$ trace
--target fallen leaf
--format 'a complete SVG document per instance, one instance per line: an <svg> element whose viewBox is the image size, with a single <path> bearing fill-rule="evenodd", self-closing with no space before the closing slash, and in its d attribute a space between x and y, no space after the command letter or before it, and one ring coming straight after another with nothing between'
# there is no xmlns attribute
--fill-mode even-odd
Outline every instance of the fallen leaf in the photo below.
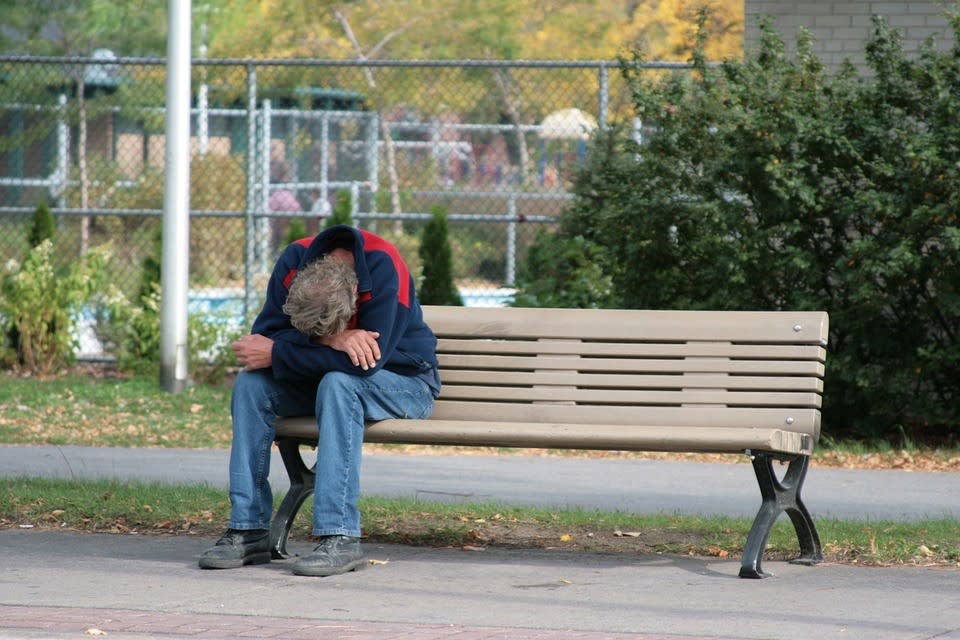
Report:
<svg viewBox="0 0 960 640"><path fill-rule="evenodd" d="M565 542L569 542L573 539L571 535L569 534L564 534L560 537L560 541Z"/></svg>
<svg viewBox="0 0 960 640"><path fill-rule="evenodd" d="M203 405L194 403L190 405L190 412L194 414L199 412L203 409Z"/></svg>
<svg viewBox="0 0 960 640"><path fill-rule="evenodd" d="M930 556L934 555L932 550L930 549L925 545L921 544L918 549L919 552L923 555L927 557L932 557Z"/></svg>
<svg viewBox="0 0 960 640"><path fill-rule="evenodd" d="M91 627L91 628L86 629L85 634L91 636L104 636L108 634L100 629Z"/></svg>

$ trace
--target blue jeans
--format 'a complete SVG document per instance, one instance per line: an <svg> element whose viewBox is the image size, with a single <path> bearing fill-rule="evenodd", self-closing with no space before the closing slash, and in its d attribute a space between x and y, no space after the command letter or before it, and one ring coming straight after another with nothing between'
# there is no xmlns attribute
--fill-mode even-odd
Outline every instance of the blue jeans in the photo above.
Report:
<svg viewBox="0 0 960 640"><path fill-rule="evenodd" d="M428 387L422 380L381 370L366 378L338 372L327 373L318 385L299 386L275 381L270 370L251 371L241 371L233 387L231 408L233 427L233 437L229 467L231 511L228 527L241 530L269 528L273 505L271 488L268 481L271 449L275 434L274 421L277 416L316 415L319 430L313 512L313 535L360 536L360 515L357 504L360 492L360 469L365 421L393 418L427 418L433 410L434 400Z"/></svg>

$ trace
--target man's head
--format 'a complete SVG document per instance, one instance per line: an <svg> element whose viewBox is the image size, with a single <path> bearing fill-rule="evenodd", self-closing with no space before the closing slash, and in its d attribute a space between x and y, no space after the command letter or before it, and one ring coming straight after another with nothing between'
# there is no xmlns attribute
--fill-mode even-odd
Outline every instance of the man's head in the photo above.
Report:
<svg viewBox="0 0 960 640"><path fill-rule="evenodd" d="M291 323L296 329L313 338L320 338L343 333L356 310L358 280L351 260L345 260L335 251L308 265L298 272L290 287L283 311L290 317Z"/></svg>

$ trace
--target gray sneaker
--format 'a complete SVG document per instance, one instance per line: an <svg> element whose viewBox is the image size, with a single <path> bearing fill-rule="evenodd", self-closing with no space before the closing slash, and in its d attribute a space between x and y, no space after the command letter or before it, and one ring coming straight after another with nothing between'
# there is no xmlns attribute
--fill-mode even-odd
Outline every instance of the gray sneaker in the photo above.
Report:
<svg viewBox="0 0 960 640"><path fill-rule="evenodd" d="M292 571L297 575L321 577L340 574L364 568L366 564L366 557L362 550L359 538L339 535L321 537L319 543L315 547L312 553L296 561L293 566Z"/></svg>
<svg viewBox="0 0 960 640"><path fill-rule="evenodd" d="M237 568L250 564L260 564L269 563L271 559L270 542L270 531L266 529L248 530L228 529L213 547L211 547L201 554L198 562L200 567L206 569L226 569Z"/></svg>

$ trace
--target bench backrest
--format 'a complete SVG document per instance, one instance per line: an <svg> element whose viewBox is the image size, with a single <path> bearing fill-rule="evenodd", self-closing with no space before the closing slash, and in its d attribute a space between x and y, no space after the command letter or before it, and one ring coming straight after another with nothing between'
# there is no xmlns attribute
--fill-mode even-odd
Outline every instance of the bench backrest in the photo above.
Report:
<svg viewBox="0 0 960 640"><path fill-rule="evenodd" d="M809 435L813 444L819 439L821 401L829 317L823 312L667 311L571 309L475 308L424 306L425 318L439 338L438 351L443 389L432 419L507 422L781 429Z"/></svg>

